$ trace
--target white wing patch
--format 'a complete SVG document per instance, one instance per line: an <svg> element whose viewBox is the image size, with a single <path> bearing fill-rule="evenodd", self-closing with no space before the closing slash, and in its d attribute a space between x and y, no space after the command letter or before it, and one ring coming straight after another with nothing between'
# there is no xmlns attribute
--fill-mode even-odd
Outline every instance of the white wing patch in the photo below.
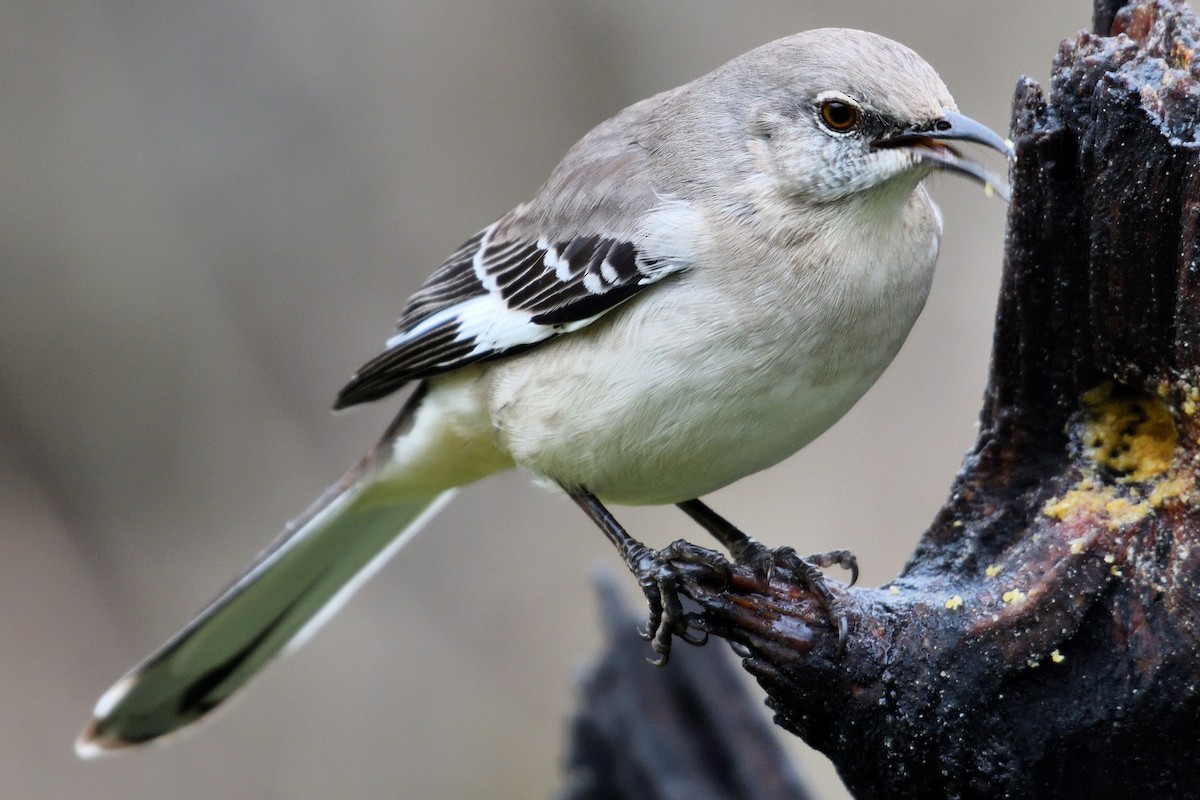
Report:
<svg viewBox="0 0 1200 800"><path fill-rule="evenodd" d="M548 339L580 329L654 283L691 265L692 221L685 203L667 202L644 219L646 233L629 239L592 235L560 240L546 236L533 240L495 240L499 222L480 232L451 256L410 299L384 352L363 366L340 393L335 407L340 408L385 396L407 382L483 360L512 355ZM685 230L661 230L663 224L678 225Z"/></svg>

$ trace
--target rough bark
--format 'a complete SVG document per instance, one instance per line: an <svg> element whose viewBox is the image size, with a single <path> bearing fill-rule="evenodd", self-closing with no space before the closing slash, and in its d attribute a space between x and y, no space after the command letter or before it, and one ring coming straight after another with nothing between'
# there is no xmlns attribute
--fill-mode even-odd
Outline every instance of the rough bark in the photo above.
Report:
<svg viewBox="0 0 1200 800"><path fill-rule="evenodd" d="M571 746L567 760L570 780L558 800L702 800L741 800L748 797L768 800L810 800L799 776L722 648L701 648L678 654L668 669L654 669L648 664L645 643L634 631L638 621L623 608L610 576L601 576L600 591L608 643L604 656L582 680L582 702L571 727Z"/></svg>
<svg viewBox="0 0 1200 800"><path fill-rule="evenodd" d="M1112 797L1200 795L1200 509L1195 481L1200 459L1200 64L1197 20L1184 3L1148 0L1128 6L1097 0L1096 32L1062 43L1048 96L1029 78L1018 83L1013 114L1013 192L992 365L977 443L965 461L948 500L898 579L881 589L835 589L851 614L852 634L844 655L813 596L778 573L767 594L740 570L728 581L717 571L680 563L682 591L702 606L697 626L744 648L744 665L764 687L777 722L831 757L851 791L861 797Z"/></svg>

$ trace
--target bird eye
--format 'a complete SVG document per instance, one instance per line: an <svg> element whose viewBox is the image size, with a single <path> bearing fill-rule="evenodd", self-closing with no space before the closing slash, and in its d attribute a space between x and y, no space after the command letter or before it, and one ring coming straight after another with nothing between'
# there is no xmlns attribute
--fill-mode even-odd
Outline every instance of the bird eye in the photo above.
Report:
<svg viewBox="0 0 1200 800"><path fill-rule="evenodd" d="M847 132L857 127L861 120L861 113L858 107L842 100L829 99L822 102L820 108L821 119L827 127L836 132Z"/></svg>

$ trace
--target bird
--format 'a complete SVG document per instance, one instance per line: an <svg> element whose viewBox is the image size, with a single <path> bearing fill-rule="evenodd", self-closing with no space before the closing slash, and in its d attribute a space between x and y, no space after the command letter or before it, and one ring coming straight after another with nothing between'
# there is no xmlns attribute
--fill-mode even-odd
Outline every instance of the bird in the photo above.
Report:
<svg viewBox="0 0 1200 800"><path fill-rule="evenodd" d="M362 366L336 396L336 409L379 400L409 386L402 408L373 449L284 530L247 570L180 632L103 694L75 746L83 758L160 739L210 714L274 658L298 647L461 487L514 466L569 495L612 541L649 598L651 623L644 633L664 662L673 637L698 644L672 588L671 553L652 550L628 533L608 510L610 505L677 505L727 547L733 558L761 572L789 563L829 602L820 567L855 565L844 551L806 561L787 548L768 549L721 517L699 498L796 453L835 422L868 390L896 355L926 301L939 248L943 221L923 183L932 173L959 173L1008 198L1004 181L955 146L973 142L1013 157L1011 142L961 113L936 70L905 45L865 31L830 28L800 32L753 49L698 79L631 105L589 131L562 159L538 192L463 242L408 300L383 351ZM845 617L834 620L844 640Z"/></svg>

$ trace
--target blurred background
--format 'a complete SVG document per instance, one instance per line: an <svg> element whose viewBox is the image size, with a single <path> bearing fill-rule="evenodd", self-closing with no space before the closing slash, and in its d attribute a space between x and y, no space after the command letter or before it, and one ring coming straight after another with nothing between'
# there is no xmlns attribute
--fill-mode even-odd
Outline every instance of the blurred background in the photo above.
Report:
<svg viewBox="0 0 1200 800"><path fill-rule="evenodd" d="M599 642L590 570L620 565L601 534L568 502L511 473L469 488L309 646L267 672L227 713L171 746L83 764L70 749L99 692L188 619L375 439L399 401L336 417L327 411L340 384L382 345L405 298L458 243L535 190L564 151L591 126L633 101L691 79L757 44L810 27L866 27L909 44L940 70L964 111L1003 132L1014 82L1025 73L1045 82L1058 41L1091 23L1088 3L824 0L729 3L722 0L494 0L485 4L425 0L234 0L71 3L5 0L0 11L0 539L0 795L13 798L548 798L556 789L575 682ZM811 551L847 546L858 552L868 586L895 575L941 502L973 434L986 372L1002 248L1004 206L962 179L933 180L946 231L934 294L903 351L876 387L840 424L794 459L709 498L714 507L766 542ZM674 509L617 509L630 530L657 545L704 535ZM844 796L828 763L782 732L826 797Z"/></svg>

